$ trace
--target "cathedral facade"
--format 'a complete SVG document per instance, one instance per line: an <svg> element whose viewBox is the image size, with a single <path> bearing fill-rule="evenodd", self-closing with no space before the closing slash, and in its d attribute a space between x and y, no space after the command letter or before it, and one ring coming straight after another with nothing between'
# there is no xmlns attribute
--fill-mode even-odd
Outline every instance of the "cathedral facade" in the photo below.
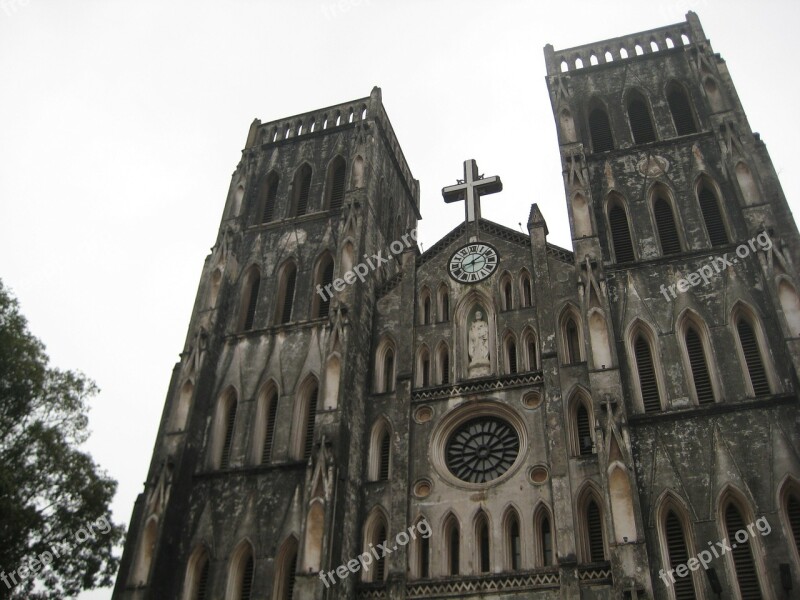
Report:
<svg viewBox="0 0 800 600"><path fill-rule="evenodd" d="M797 395L800 358L799 235L765 145L750 128L723 59L714 53L694 12L682 23L565 50L545 46L546 79L557 127L573 249L550 244L544 215L535 203L529 210L528 235L480 218L480 196L503 189L499 177L483 177L472 160L464 164L464 179L443 190L444 200L465 203L465 221L422 254L415 241L421 196L376 89L366 98L267 123L253 122L226 200L217 240L204 265L184 350L173 372L145 489L134 506L114 600L396 599L411 598L659 599L789 599L800 587L800 472Z"/></svg>

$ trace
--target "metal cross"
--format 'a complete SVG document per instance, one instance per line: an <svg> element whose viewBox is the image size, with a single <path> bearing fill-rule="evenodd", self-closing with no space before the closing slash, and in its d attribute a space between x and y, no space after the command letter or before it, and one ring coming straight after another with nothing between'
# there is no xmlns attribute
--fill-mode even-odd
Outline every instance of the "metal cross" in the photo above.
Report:
<svg viewBox="0 0 800 600"><path fill-rule="evenodd" d="M484 177L479 175L475 159L470 159L464 162L464 180L455 185L444 187L442 191L444 200L448 203L465 200L465 206L466 222L473 222L480 219L480 195L485 194L490 194L502 191L502 182L498 176Z"/></svg>

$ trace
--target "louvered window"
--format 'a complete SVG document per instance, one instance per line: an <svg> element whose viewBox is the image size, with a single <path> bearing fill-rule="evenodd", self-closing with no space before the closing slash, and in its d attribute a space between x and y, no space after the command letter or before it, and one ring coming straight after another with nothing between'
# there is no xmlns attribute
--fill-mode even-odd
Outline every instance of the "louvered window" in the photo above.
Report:
<svg viewBox="0 0 800 600"><path fill-rule="evenodd" d="M632 98L628 104L628 115L635 144L649 143L656 140L656 137L651 117L646 102L640 98Z"/></svg>
<svg viewBox="0 0 800 600"><path fill-rule="evenodd" d="M333 279L334 265L332 260L329 260L322 270L321 287L323 290L332 283ZM330 306L330 297L325 293L325 298L320 300L317 317L328 317Z"/></svg>
<svg viewBox="0 0 800 600"><path fill-rule="evenodd" d="M460 536L458 527L454 524L451 524L449 535L449 561L450 575L459 575L460 551Z"/></svg>
<svg viewBox="0 0 800 600"><path fill-rule="evenodd" d="M507 344L508 366L508 371L511 375L517 373L517 354L516 345L513 340L508 340Z"/></svg>
<svg viewBox="0 0 800 600"><path fill-rule="evenodd" d="M430 537L420 537L420 578L426 578L430 577Z"/></svg>
<svg viewBox="0 0 800 600"><path fill-rule="evenodd" d="M749 538L743 543L737 541L733 543L736 532L743 529L746 531L744 522L740 513L731 502L727 507L725 513L725 522L728 539L731 543L736 578L742 600L761 600L762 596L758 577Z"/></svg>
<svg viewBox="0 0 800 600"><path fill-rule="evenodd" d="M609 222L614 253L617 263L623 263L633 261L635 258L631 236L625 211L620 205L616 204L609 209Z"/></svg>
<svg viewBox="0 0 800 600"><path fill-rule="evenodd" d="M220 468L225 469L229 468L230 457L237 409L237 405L236 401L231 401L227 411L225 423L225 432L220 463Z"/></svg>
<svg viewBox="0 0 800 600"><path fill-rule="evenodd" d="M693 327L688 327L685 338L688 356L694 382L697 397L700 404L714 402L714 395L705 355L702 341L698 333Z"/></svg>
<svg viewBox="0 0 800 600"><path fill-rule="evenodd" d="M292 318L292 311L296 280L296 269L293 265L286 269L284 276L285 278L285 283L282 308L280 316L281 316L280 324L285 324L290 322Z"/></svg>
<svg viewBox="0 0 800 600"><path fill-rule="evenodd" d="M384 363L383 367L384 371L384 392L389 392L394 390L394 355L393 350L387 349L384 355Z"/></svg>
<svg viewBox="0 0 800 600"><path fill-rule="evenodd" d="M576 412L576 430L578 441L579 455L583 456L592 454L593 444L591 433L589 414L583 403L579 403Z"/></svg>
<svg viewBox="0 0 800 600"><path fill-rule="evenodd" d="M285 574L286 582L284 589L284 596L283 600L294 600L294 592L296 577L297 555L295 551L289 564L287 573Z"/></svg>
<svg viewBox="0 0 800 600"><path fill-rule="evenodd" d="M295 181L296 188L295 193L295 216L301 216L306 214L308 207L311 179L311 170L309 166L304 166Z"/></svg>
<svg viewBox="0 0 800 600"><path fill-rule="evenodd" d="M254 571L254 560L251 554L247 559L242 574L241 587L240 600L251 600Z"/></svg>
<svg viewBox="0 0 800 600"><path fill-rule="evenodd" d="M510 281L506 281L503 286L503 292L504 310L510 310L513 308L512 301L512 287Z"/></svg>
<svg viewBox="0 0 800 600"><path fill-rule="evenodd" d="M202 567L198 578L198 582L195 595L193 600L207 600L208 596L209 566L208 558L204 558Z"/></svg>
<svg viewBox="0 0 800 600"><path fill-rule="evenodd" d="M589 562L601 562L605 560L602 526L600 511L596 502L593 499L589 501L586 511L586 517L588 540L589 558Z"/></svg>
<svg viewBox="0 0 800 600"><path fill-rule="evenodd" d="M581 361L580 349L580 345L577 325L572 317L567 319L565 326L565 334L566 350L568 355L565 362L567 364L575 364Z"/></svg>
<svg viewBox="0 0 800 600"><path fill-rule="evenodd" d="M685 564L689 559L687 547L680 519L676 515L673 511L669 511L665 520L665 532L668 554L668 560L670 568L674 569L681 564ZM674 589L676 600L695 600L695 595L693 582L691 576L679 577L675 577Z"/></svg>
<svg viewBox="0 0 800 600"><path fill-rule="evenodd" d="M442 314L440 315L440 319L443 323L449 321L449 296L445 291L442 295L441 306L442 304Z"/></svg>
<svg viewBox="0 0 800 600"><path fill-rule="evenodd" d="M273 442L278 400L277 395L273 393L267 400L268 406L265 427L265 434L261 460L262 464L270 463L271 456L272 442Z"/></svg>
<svg viewBox="0 0 800 600"><path fill-rule="evenodd" d="M728 243L728 239L719 205L715 195L708 187L703 186L698 193L699 202L703 218L709 237L712 247L724 245Z"/></svg>
<svg viewBox="0 0 800 600"><path fill-rule="evenodd" d="M512 518L509 527L509 552L511 560L511 569L515 571L521 569L521 542L519 524L516 518Z"/></svg>
<svg viewBox="0 0 800 600"><path fill-rule="evenodd" d="M441 384L449 384L449 357L448 350L444 349L441 356Z"/></svg>
<svg viewBox="0 0 800 600"><path fill-rule="evenodd" d="M385 556L382 555L377 561L374 581L379 582L384 581L386 572L385 570L386 566L386 561ZM377 537L373 545L383 544L387 537L386 532L386 527L381 524L377 532Z"/></svg>
<svg viewBox="0 0 800 600"><path fill-rule="evenodd" d="M315 424L317 409L318 390L316 385L308 396L308 403L306 415L306 422L304 442L304 451L303 458L307 460L311 455L313 447Z"/></svg>
<svg viewBox="0 0 800 600"><path fill-rule="evenodd" d="M589 126L593 149L595 153L613 150L614 146L610 123L606 112L600 108L594 108L589 115Z"/></svg>
<svg viewBox="0 0 800 600"><path fill-rule="evenodd" d="M674 88L668 94L667 98L669 106L678 136L689 135L697 132L697 129L692 112L689 100L684 92L680 89Z"/></svg>
<svg viewBox="0 0 800 600"><path fill-rule="evenodd" d="M787 499L786 510L787 517L792 531L795 546L800 554L800 502L794 494L789 494Z"/></svg>
<svg viewBox="0 0 800 600"><path fill-rule="evenodd" d="M265 184L266 188L264 192L264 196L262 208L261 221L262 223L266 223L272 221L274 217L274 212L277 194L278 184L278 177L270 177Z"/></svg>
<svg viewBox="0 0 800 600"><path fill-rule="evenodd" d="M329 205L331 209L338 209L342 207L345 190L345 164L343 160L337 160L333 167L333 171L331 183L331 190L330 203Z"/></svg>
<svg viewBox="0 0 800 600"><path fill-rule="evenodd" d="M523 307L530 307L532 304L532 296L530 280L526 276L522 281L523 303Z"/></svg>
<svg viewBox="0 0 800 600"><path fill-rule="evenodd" d="M488 525L485 516L481 516L477 526L477 530L479 557L479 571L482 573L486 573L490 572L490 543Z"/></svg>
<svg viewBox="0 0 800 600"><path fill-rule="evenodd" d="M743 318L739 318L737 322L737 330L741 347L755 396L770 395L770 389L766 373L757 341L756 335L753 328L747 320Z"/></svg>
<svg viewBox="0 0 800 600"><path fill-rule="evenodd" d="M258 272L254 270L252 272L247 303L243 328L246 332L253 328L260 287L260 276Z"/></svg>
<svg viewBox="0 0 800 600"><path fill-rule="evenodd" d="M654 213L662 254L666 255L681 253L681 246L679 237L672 210L668 202L662 198L657 198L654 204Z"/></svg>
<svg viewBox="0 0 800 600"><path fill-rule="evenodd" d="M536 347L536 342L530 335L527 339L527 349L528 361L529 370L536 370L538 367Z"/></svg>
<svg viewBox="0 0 800 600"><path fill-rule="evenodd" d="M647 340L643 335L639 335L636 339L634 347L640 387L645 413L658 412L661 408L660 398L652 354L650 346Z"/></svg>
<svg viewBox="0 0 800 600"><path fill-rule="evenodd" d="M378 481L389 481L390 459L391 438L389 432L384 432L381 437L380 442L380 456Z"/></svg>
<svg viewBox="0 0 800 600"><path fill-rule="evenodd" d="M543 566L551 565L553 561L553 555L552 534L548 517L543 517L540 522L541 540L542 555L543 561Z"/></svg>

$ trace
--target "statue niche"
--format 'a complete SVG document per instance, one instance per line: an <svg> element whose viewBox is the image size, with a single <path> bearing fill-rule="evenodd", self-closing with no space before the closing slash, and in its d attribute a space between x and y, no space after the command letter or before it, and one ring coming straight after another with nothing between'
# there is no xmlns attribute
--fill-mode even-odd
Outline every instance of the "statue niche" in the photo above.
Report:
<svg viewBox="0 0 800 600"><path fill-rule="evenodd" d="M489 375L491 372L491 367L489 351L489 329L487 321L483 317L484 313L480 307L476 307L469 320L468 333L468 376L471 378Z"/></svg>

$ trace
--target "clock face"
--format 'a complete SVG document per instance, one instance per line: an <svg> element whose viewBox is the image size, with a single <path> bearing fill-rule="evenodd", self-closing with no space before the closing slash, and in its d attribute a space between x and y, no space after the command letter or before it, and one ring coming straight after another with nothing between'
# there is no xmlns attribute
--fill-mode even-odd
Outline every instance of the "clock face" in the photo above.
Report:
<svg viewBox="0 0 800 600"><path fill-rule="evenodd" d="M473 283L481 281L487 278L496 270L498 263L498 253L493 246L483 243L472 243L462 247L454 253L449 262L449 272L452 278L463 283Z"/></svg>

